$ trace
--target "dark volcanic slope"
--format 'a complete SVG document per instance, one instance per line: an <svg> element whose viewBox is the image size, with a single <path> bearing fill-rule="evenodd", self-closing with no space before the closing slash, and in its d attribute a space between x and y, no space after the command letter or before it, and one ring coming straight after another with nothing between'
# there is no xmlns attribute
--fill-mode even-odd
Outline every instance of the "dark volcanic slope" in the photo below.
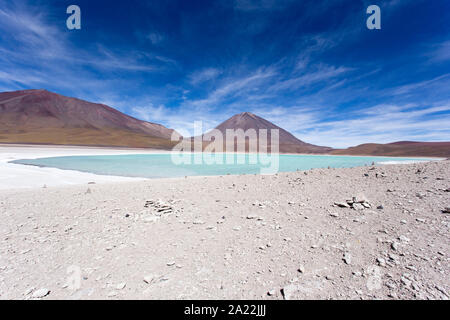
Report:
<svg viewBox="0 0 450 320"><path fill-rule="evenodd" d="M387 144L365 144L342 150L335 150L331 153L338 155L361 155L384 156L401 156L405 157L412 156L435 157L450 157L450 142L417 142L403 141Z"/></svg>
<svg viewBox="0 0 450 320"><path fill-rule="evenodd" d="M226 129L242 129L245 131L249 129L268 129L269 140L270 142L270 129L278 129L279 131L280 144L279 148L280 152L287 153L326 153L331 151L331 148L318 146L306 143L298 139L290 133L270 122L260 117L248 112L246 112L235 115L215 128L219 130L225 137ZM204 137L209 137L211 133L207 133Z"/></svg>
<svg viewBox="0 0 450 320"><path fill-rule="evenodd" d="M25 90L21 91L0 93L0 142L17 143L39 143L89 145L121 146L128 147L160 147L167 148L171 146L170 137L174 131L158 124L142 121L124 114L108 106L89 102L74 98L70 98L43 90Z"/></svg>

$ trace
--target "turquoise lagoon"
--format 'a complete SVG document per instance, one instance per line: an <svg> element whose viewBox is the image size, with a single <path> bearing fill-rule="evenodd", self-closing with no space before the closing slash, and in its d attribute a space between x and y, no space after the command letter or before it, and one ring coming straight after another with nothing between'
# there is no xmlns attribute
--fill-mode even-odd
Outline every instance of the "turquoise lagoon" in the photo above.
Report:
<svg viewBox="0 0 450 320"><path fill-rule="evenodd" d="M226 154L214 155L223 158L223 164L195 164L195 154L186 155L192 164L175 164L170 154L134 154L132 155L112 155L90 156L71 156L16 160L11 163L78 171L104 175L151 178L165 178L191 176L204 176L252 174L261 174L261 169L269 166L259 163L255 164L251 162L251 155L240 155L245 163L239 163L234 156L234 163L226 162ZM346 168L366 166L374 163L378 164L405 163L436 160L437 159L411 158L342 156L318 155L279 155L278 172L291 172L299 170L307 170L317 168ZM274 160L275 155L267 155Z"/></svg>

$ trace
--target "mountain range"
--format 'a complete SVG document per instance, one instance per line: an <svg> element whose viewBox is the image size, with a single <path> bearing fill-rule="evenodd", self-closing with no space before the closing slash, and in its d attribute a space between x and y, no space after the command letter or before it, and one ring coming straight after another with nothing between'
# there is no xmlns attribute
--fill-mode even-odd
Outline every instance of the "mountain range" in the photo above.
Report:
<svg viewBox="0 0 450 320"><path fill-rule="evenodd" d="M97 146L170 149L177 143L170 140L173 135L181 137L177 132L158 124L136 119L106 105L63 96L46 90L24 90L0 93L0 143L41 144ZM279 151L283 153L297 153L353 155L396 156L421 156L450 157L450 142L398 142L387 144L366 144L341 150L310 144L300 140L287 131L256 115L248 112L244 112L233 116L215 128L225 135L227 129L241 129L245 131L249 129L267 129L270 137L270 129L279 129ZM203 134L203 138L212 138L212 132ZM246 146L247 150L252 141L248 138Z"/></svg>
<svg viewBox="0 0 450 320"><path fill-rule="evenodd" d="M108 146L125 147L143 147L169 149L175 144L169 140L174 131L161 125L136 119L108 106L67 97L44 90L25 90L21 91L0 93L0 142L13 143L22 143L68 145Z"/></svg>

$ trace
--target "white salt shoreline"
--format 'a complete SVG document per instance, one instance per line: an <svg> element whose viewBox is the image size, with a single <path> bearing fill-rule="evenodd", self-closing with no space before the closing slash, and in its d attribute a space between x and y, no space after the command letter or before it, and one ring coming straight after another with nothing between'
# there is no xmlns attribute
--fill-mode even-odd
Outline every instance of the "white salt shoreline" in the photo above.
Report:
<svg viewBox="0 0 450 320"><path fill-rule="evenodd" d="M34 188L40 188L44 186L55 186L85 184L92 182L100 183L142 181L148 179L104 175L100 175L72 170L65 170L54 168L50 168L9 163L12 161L22 159L33 159L50 157L69 156L118 155L143 154L166 154L171 152L169 151L148 149L129 149L111 148L91 147L27 145L0 145L0 190L11 189ZM394 160L379 164L405 164L405 161L397 161ZM414 163L426 161L431 158L424 158L424 160L412 161L406 163ZM442 160L444 159L434 158L436 160Z"/></svg>
<svg viewBox="0 0 450 320"><path fill-rule="evenodd" d="M21 159L33 159L47 157L70 156L102 155L141 154L157 153L153 150L146 150L132 149L128 150L122 149L95 148L81 147L38 146L20 146L16 145L6 146L4 145L0 147L0 190L9 189L32 188L39 188L45 186L54 186L84 184L95 181L96 183L138 181L146 180L143 178L135 178L101 175L87 173L71 170L62 170L60 169L21 165L8 162ZM156 152L161 153L161 151Z"/></svg>

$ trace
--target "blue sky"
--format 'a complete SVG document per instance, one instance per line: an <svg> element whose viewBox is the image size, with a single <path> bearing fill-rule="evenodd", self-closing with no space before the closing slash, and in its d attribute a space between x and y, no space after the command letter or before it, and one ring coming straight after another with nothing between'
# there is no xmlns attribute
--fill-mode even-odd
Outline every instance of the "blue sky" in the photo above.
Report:
<svg viewBox="0 0 450 320"><path fill-rule="evenodd" d="M192 129L193 121L204 120L204 130L211 128L237 113L249 111L261 116L288 130L304 141L334 147L346 147L368 142L384 143L402 140L450 141L450 0L408 0L372 1L338 0L311 1L275 0L158 1L95 1L91 0L51 1L0 1L0 91L41 88L59 93L109 105L137 118L163 124L184 133ZM72 4L80 5L82 15L82 30L66 29L66 8ZM366 26L366 9L371 3L381 7L382 30L368 30Z"/></svg>

